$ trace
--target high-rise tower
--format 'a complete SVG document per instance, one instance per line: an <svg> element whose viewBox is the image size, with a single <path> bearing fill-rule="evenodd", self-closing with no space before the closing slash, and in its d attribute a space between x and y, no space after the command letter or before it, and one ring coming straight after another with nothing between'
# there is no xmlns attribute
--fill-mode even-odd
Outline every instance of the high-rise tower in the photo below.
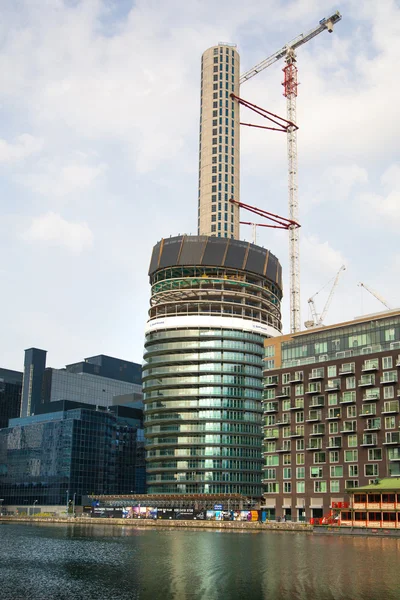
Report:
<svg viewBox="0 0 400 600"><path fill-rule="evenodd" d="M198 215L198 234L203 235L239 239L239 208L228 201L231 199L240 200L240 181L239 177L240 167L240 129L239 104L230 97L231 92L239 97L240 58L235 45L221 43L203 52L201 67L201 101L200 124L199 164Z"/></svg>
<svg viewBox="0 0 400 600"><path fill-rule="evenodd" d="M254 497L262 495L262 402L263 345L265 337L276 336L281 333L281 267L277 258L266 249L237 240L204 236L179 236L162 240L154 247L149 272L152 289L146 335L143 371L147 473L148 493L174 494L207 493L239 493Z"/></svg>

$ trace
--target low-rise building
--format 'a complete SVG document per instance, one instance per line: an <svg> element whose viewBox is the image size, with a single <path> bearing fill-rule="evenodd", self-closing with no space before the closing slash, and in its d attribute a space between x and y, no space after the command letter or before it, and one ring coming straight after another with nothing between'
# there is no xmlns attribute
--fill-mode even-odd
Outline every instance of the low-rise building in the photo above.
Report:
<svg viewBox="0 0 400 600"><path fill-rule="evenodd" d="M320 518L329 513L332 505L349 500L345 489L355 489L373 482L378 478L400 476L399 388L398 384L400 361L400 310L393 310L356 319L352 321L281 336L265 340L265 361L263 402L264 416L264 469L265 503L270 517L298 520Z"/></svg>

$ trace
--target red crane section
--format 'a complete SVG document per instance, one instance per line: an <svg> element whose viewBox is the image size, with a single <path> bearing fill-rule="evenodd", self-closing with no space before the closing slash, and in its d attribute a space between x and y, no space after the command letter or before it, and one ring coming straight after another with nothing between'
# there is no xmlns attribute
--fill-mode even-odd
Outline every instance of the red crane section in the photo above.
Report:
<svg viewBox="0 0 400 600"><path fill-rule="evenodd" d="M289 230L292 227L300 228L300 224L290 219L283 217L262 209L237 201L233 199L228 200L237 206L275 223L275 225L271 224L261 223L255 225L265 227L283 229ZM252 225L253 223L240 221L243 224Z"/></svg>

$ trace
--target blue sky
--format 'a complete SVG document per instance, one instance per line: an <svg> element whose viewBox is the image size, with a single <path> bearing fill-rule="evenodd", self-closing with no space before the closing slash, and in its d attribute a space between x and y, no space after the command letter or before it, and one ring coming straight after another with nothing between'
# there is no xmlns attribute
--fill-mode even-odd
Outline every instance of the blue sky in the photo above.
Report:
<svg viewBox="0 0 400 600"><path fill-rule="evenodd" d="M48 364L57 368L93 354L103 353L141 362L144 325L149 304L148 265L152 247L160 238L179 233L196 233L200 61L203 50L223 40L237 43L244 72L295 37L315 26L321 18L339 9L344 17L332 34L325 32L299 50L298 142L301 242L302 322L309 317L307 299L334 277L341 264L346 266L325 322L332 323L385 308L357 284L361 280L379 292L393 307L397 306L399 257L398 232L400 223L399 84L395 69L399 61L400 7L394 0L344 0L337 5L325 0L250 0L245 5L237 0L138 0L20 0L3 5L0 32L0 236L1 326L0 366L22 370L24 348L35 346L48 349ZM287 216L287 161L284 135L242 129L241 200ZM242 86L241 97L284 116L286 108L281 85L283 64L277 63ZM258 229L258 243L268 248L282 260L286 293L288 289L288 244L285 232ZM316 296L317 310L322 311L330 286ZM286 294L283 305L284 330L289 330L289 308ZM242 226L242 238L252 240L250 228Z"/></svg>

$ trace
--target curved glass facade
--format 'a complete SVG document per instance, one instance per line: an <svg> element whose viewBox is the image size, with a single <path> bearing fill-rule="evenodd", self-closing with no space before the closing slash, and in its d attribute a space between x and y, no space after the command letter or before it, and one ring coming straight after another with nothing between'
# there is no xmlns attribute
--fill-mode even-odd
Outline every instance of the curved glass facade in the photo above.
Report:
<svg viewBox="0 0 400 600"><path fill-rule="evenodd" d="M150 333L146 337L143 379L145 408L148 493L241 493L251 496L261 496L261 445L263 336L241 331L205 329L181 329ZM217 348L215 353L208 352L208 348ZM160 342L164 334L168 341Z"/></svg>
<svg viewBox="0 0 400 600"><path fill-rule="evenodd" d="M151 296L144 355L143 378L146 451L147 490L149 494L241 494L251 497L262 497L262 390L264 343L265 336L278 335L281 330L281 268L278 260L268 250L244 242L204 236L182 236L163 240L154 247L150 265Z"/></svg>

